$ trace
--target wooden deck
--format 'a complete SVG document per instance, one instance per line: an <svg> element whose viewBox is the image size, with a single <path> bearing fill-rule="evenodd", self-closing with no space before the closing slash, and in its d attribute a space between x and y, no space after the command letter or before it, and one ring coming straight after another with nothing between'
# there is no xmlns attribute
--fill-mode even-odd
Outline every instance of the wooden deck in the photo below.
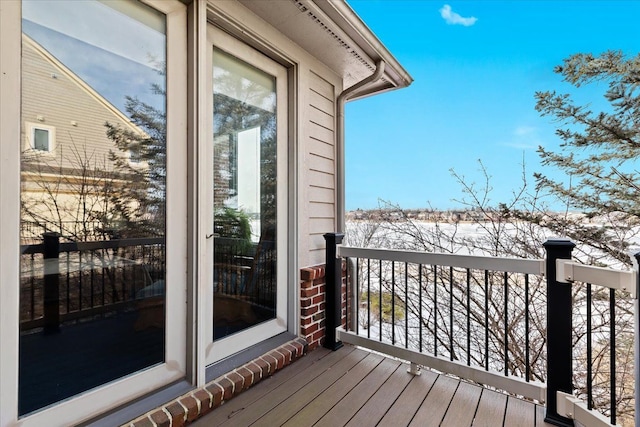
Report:
<svg viewBox="0 0 640 427"><path fill-rule="evenodd" d="M425 370L418 377L407 373L407 365L395 360L346 345L336 353L323 349L317 349L293 364L229 401L192 425L200 427L219 426L328 426L443 426L538 427L551 425L544 422L544 407Z"/></svg>

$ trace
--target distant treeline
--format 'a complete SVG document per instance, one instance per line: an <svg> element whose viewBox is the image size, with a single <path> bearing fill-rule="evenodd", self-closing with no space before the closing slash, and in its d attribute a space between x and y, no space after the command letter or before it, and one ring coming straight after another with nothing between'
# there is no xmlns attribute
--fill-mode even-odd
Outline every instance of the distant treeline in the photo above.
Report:
<svg viewBox="0 0 640 427"><path fill-rule="evenodd" d="M346 212L346 221L368 220L373 221L385 221L412 220L434 222L456 223L457 222L482 222L499 220L505 214L500 210L477 210L473 209L445 210L441 210L428 208L408 209L400 209L395 207L391 208L383 208L363 210L364 209L358 209ZM575 220L581 220L586 223L595 223L602 222L597 217L593 217L579 212L546 212L546 215L553 216L568 216Z"/></svg>

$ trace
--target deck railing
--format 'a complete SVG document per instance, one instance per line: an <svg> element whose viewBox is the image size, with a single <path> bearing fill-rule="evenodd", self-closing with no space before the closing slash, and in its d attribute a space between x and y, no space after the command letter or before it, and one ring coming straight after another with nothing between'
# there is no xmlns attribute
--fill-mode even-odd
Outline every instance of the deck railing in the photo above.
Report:
<svg viewBox="0 0 640 427"><path fill-rule="evenodd" d="M20 314L20 329L26 331L43 328L46 333L57 332L61 323L69 321L84 320L97 316L135 308L135 304L142 299L164 296L165 288L165 239L160 237L118 239L78 242L62 242L59 232L44 232L40 239L41 243L21 245ZM217 237L213 263L215 292L234 297L255 305L268 307L274 301L276 253L274 242L263 240L257 245L243 239Z"/></svg>
<svg viewBox="0 0 640 427"><path fill-rule="evenodd" d="M42 327L47 332L56 332L62 322L78 319L85 319L110 312L127 309L139 298L164 294L165 250L164 238L139 238L84 242L61 242L59 233L48 232L43 234L42 243L21 246L21 279L20 283L21 303L21 330L30 330ZM154 286L156 295L141 295L141 290L146 288L149 294Z"/></svg>
<svg viewBox="0 0 640 427"><path fill-rule="evenodd" d="M545 420L556 425L573 425L573 418L588 426L615 425L618 420L617 406L630 396L625 387L633 386L634 380L622 375L615 363L634 341L633 335L625 334L625 346L617 345L618 305L632 309L637 293L637 271L625 271L587 266L570 261L574 244L565 240L552 240L545 243L546 259L531 260L357 248L340 246L341 234L327 234L327 347L336 348L344 341L396 356L411 362L410 372L422 365L527 398L547 403ZM343 264L347 264L346 285L343 281ZM337 327L335 337L331 335L332 324ZM596 325L593 310L598 312Z"/></svg>

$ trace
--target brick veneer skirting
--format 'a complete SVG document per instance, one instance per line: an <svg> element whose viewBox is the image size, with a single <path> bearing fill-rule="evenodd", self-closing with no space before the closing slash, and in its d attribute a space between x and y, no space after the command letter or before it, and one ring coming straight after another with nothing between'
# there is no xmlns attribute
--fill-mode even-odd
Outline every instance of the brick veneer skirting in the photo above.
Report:
<svg viewBox="0 0 640 427"><path fill-rule="evenodd" d="M300 335L306 339L309 344L309 351L324 344L325 332L326 268L325 264L301 269L300 296L301 320L300 331ZM342 324L345 325L346 319L347 304L346 297L346 263L343 263L342 270Z"/></svg>
<svg viewBox="0 0 640 427"><path fill-rule="evenodd" d="M309 346L310 351L323 344L325 335L325 265L320 265L301 269L300 298L300 308L301 312L300 327L300 335L305 338Z"/></svg>
<svg viewBox="0 0 640 427"><path fill-rule="evenodd" d="M153 410L124 425L123 427L181 427L208 413L231 398L303 356L308 350L308 343L303 338L297 338L222 376L200 388L189 392L171 401L159 408Z"/></svg>

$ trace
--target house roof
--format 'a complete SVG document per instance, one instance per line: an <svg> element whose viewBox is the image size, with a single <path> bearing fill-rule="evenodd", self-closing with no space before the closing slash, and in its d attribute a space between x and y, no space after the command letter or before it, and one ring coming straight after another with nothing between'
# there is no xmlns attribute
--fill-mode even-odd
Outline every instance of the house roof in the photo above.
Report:
<svg viewBox="0 0 640 427"><path fill-rule="evenodd" d="M147 135L143 130L131 121L132 120L100 94L81 78L59 60L36 41L24 33L22 33L22 39L24 44L31 48L68 78L82 90L90 96L100 105L110 112L132 131L140 135Z"/></svg>
<svg viewBox="0 0 640 427"><path fill-rule="evenodd" d="M251 10L331 68L344 79L344 88L352 86L369 76L375 71L377 63L381 60L385 62L385 69L381 79L357 90L349 96L350 100L409 86L414 80L391 53L344 0L276 0L279 7L274 7L274 1L252 0L240 0L242 4Z"/></svg>

